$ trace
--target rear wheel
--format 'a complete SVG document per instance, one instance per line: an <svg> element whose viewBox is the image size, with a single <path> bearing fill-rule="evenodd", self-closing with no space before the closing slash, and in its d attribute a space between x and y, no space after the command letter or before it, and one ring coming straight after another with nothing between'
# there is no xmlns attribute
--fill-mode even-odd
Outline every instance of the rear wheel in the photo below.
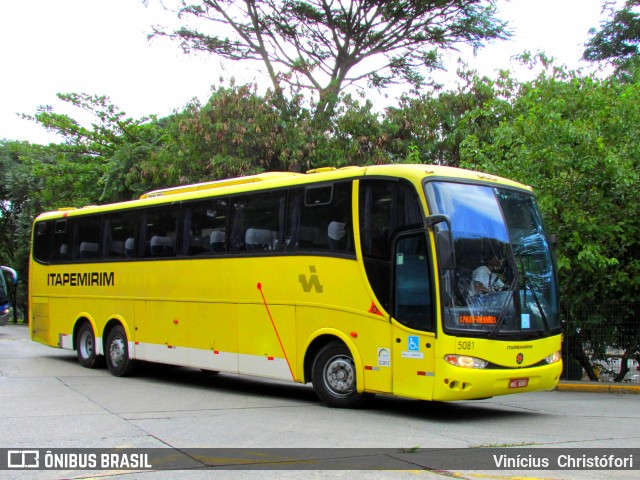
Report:
<svg viewBox="0 0 640 480"><path fill-rule="evenodd" d="M364 393L358 393L356 389L356 371L355 364L349 350L345 345L338 343L329 343L317 355L314 361L312 369L312 383L317 396L326 404L331 407L348 408L354 408L360 406L367 400L372 397L372 394Z"/></svg>
<svg viewBox="0 0 640 480"><path fill-rule="evenodd" d="M110 372L115 376L121 377L130 375L133 370L135 362L129 358L128 342L125 330L120 324L111 329L108 335L105 352L106 356L107 366Z"/></svg>
<svg viewBox="0 0 640 480"><path fill-rule="evenodd" d="M84 368L96 368L102 366L102 358L96 354L96 341L94 332L92 326L89 322L84 322L78 331L76 340L78 361Z"/></svg>

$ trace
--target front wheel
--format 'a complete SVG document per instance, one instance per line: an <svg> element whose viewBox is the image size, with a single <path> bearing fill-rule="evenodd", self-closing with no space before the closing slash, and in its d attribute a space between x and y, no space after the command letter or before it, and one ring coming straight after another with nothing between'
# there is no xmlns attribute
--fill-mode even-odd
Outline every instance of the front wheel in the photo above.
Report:
<svg viewBox="0 0 640 480"><path fill-rule="evenodd" d="M121 325L116 325L108 334L105 352L106 354L107 366L111 374L120 377L128 376L132 373L134 366L134 361L129 358L128 343L126 333L124 329Z"/></svg>
<svg viewBox="0 0 640 480"><path fill-rule="evenodd" d="M329 343L317 355L314 361L312 369L312 383L317 396L330 407L353 408L360 406L367 400L372 397L372 394L364 393L358 393L356 389L356 371L355 364L349 350L345 345L337 343Z"/></svg>

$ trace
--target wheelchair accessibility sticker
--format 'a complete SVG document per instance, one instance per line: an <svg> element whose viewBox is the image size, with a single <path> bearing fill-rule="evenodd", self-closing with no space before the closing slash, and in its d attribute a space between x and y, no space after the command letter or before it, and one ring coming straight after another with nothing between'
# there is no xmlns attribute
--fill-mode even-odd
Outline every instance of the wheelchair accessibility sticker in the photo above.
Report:
<svg viewBox="0 0 640 480"><path fill-rule="evenodd" d="M424 358L424 354L420 350L420 340L418 336L410 335L407 342L408 347L408 351L402 351L402 357L405 358L421 359Z"/></svg>

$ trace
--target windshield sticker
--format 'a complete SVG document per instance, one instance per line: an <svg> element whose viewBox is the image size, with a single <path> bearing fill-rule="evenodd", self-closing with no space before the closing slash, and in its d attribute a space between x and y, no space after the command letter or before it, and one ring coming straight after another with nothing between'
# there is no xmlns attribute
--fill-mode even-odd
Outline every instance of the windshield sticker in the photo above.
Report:
<svg viewBox="0 0 640 480"><path fill-rule="evenodd" d="M528 314L524 314L524 312L521 316L521 328L525 328L527 329L531 327L530 322L530 315Z"/></svg>

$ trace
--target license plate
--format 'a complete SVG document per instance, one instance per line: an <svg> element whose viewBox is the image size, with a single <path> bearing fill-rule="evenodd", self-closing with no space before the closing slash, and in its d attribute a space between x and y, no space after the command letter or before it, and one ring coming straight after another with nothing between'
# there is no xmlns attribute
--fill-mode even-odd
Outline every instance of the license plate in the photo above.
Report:
<svg viewBox="0 0 640 480"><path fill-rule="evenodd" d="M509 384L509 388L523 388L528 386L528 378L514 378L516 379L511 379Z"/></svg>

